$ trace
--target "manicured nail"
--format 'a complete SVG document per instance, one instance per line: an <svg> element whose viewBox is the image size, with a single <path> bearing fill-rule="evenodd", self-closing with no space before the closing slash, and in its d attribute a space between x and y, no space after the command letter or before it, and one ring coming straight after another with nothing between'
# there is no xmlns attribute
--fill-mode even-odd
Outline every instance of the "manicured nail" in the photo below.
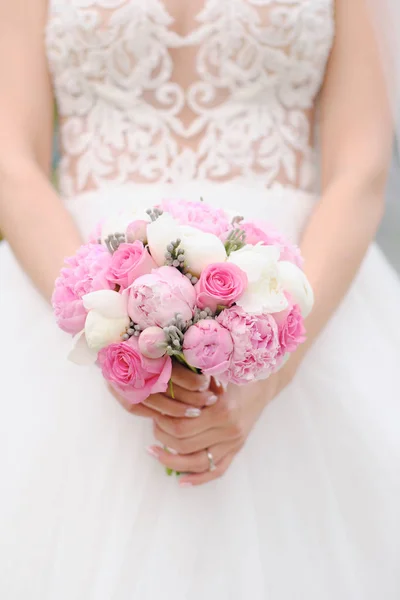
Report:
<svg viewBox="0 0 400 600"><path fill-rule="evenodd" d="M211 380L211 377L209 376L203 376L206 378L206 382L200 387L199 386L199 390L200 392L207 391L209 388Z"/></svg>
<svg viewBox="0 0 400 600"><path fill-rule="evenodd" d="M147 447L146 450L150 456L155 457L153 458L159 459L160 455L159 453L159 449L155 447L149 446L151 447Z"/></svg>
<svg viewBox="0 0 400 600"><path fill-rule="evenodd" d="M214 377L214 380L217 387L225 392L227 391L227 384L226 384L222 382L218 379Z"/></svg>
<svg viewBox="0 0 400 600"><path fill-rule="evenodd" d="M201 414L201 410L197 408L188 408L185 413L185 416L191 418L196 418L200 416Z"/></svg>
<svg viewBox="0 0 400 600"><path fill-rule="evenodd" d="M189 482L179 482L179 486L182 488L188 488L193 486L193 484Z"/></svg>
<svg viewBox="0 0 400 600"><path fill-rule="evenodd" d="M166 446L166 451L171 454L174 455L178 455L178 452L175 450L171 448L167 447Z"/></svg>
<svg viewBox="0 0 400 600"><path fill-rule="evenodd" d="M209 396L206 402L206 406L211 406L215 404L217 402L218 398L216 395L212 395L210 396Z"/></svg>

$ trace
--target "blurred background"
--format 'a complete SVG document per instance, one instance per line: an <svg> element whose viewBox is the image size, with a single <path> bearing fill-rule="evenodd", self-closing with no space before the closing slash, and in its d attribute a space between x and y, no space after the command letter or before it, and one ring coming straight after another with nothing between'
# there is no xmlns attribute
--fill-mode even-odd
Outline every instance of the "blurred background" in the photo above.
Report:
<svg viewBox="0 0 400 600"><path fill-rule="evenodd" d="M387 195L387 205L385 217L382 223L378 236L378 241L384 251L392 263L400 274L400 158L396 157L393 162L391 173L389 179Z"/></svg>

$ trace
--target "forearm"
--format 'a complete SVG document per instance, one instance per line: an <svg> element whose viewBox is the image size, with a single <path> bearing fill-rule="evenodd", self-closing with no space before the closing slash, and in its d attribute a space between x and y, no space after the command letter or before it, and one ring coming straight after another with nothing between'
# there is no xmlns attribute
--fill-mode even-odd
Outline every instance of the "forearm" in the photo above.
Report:
<svg viewBox="0 0 400 600"><path fill-rule="evenodd" d="M43 172L33 163L23 164L22 160L17 170L5 165L0 170L0 222L2 231L22 266L44 297L49 300L51 296L55 280L63 263L64 258L74 253L81 242L80 236L76 226Z"/></svg>
<svg viewBox="0 0 400 600"><path fill-rule="evenodd" d="M315 294L315 304L312 312L306 321L307 341L292 357L285 368L289 379L293 376L306 353L335 311L346 294L374 237L383 213L384 203L384 185L383 180L377 183L371 184L350 181L347 177L337 179L328 187L309 222L304 232L301 247L305 262L305 270Z"/></svg>

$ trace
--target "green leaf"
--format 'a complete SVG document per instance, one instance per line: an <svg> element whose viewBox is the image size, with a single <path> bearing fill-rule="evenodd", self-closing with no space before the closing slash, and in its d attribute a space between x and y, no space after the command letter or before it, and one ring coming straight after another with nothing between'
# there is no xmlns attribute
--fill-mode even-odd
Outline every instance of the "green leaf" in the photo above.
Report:
<svg viewBox="0 0 400 600"><path fill-rule="evenodd" d="M175 397L173 383L172 379L170 379L169 382L169 392L172 399L175 399Z"/></svg>

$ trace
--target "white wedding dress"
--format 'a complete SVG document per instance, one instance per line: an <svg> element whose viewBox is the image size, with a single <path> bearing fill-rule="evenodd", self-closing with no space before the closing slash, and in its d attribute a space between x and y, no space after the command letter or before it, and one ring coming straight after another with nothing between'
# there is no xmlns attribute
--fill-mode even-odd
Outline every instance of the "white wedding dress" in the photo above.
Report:
<svg viewBox="0 0 400 600"><path fill-rule="evenodd" d="M109 394L97 368L80 368L66 361L71 339L57 328L51 313L3 242L0 253L1 377L0 430L0 597L5 600L375 600L397 600L400 596L400 407L399 374L400 348L400 283L375 246L370 251L348 295L306 359L294 382L266 409L244 448L224 478L201 488L181 489L144 450L152 441L151 423L128 415ZM46 47L59 109L61 148L60 193L86 236L102 216L130 205L150 206L164 196L199 199L272 222L296 240L318 200L318 155L313 149L315 105L334 37L334 0L50 0Z"/></svg>

